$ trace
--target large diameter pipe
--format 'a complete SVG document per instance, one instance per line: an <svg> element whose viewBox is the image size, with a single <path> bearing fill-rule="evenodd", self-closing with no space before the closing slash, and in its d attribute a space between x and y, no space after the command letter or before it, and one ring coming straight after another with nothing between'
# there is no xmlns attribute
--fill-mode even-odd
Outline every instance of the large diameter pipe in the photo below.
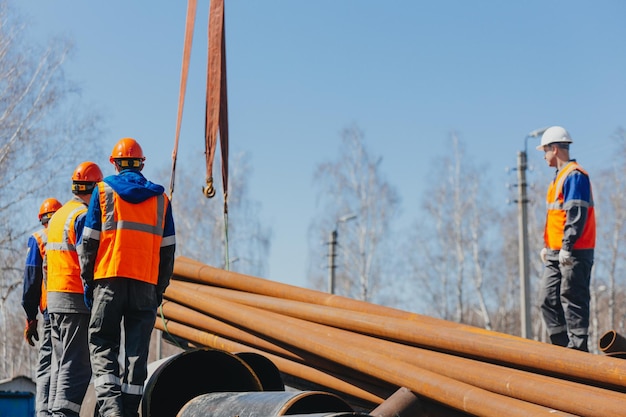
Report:
<svg viewBox="0 0 626 417"><path fill-rule="evenodd" d="M355 411L341 398L333 394L313 391L304 392L223 392L200 395L187 402L176 417L230 417L234 416L243 417L267 417L282 416L294 414L331 413Z"/></svg>
<svg viewBox="0 0 626 417"><path fill-rule="evenodd" d="M626 409L626 395L612 391L568 381L560 380L543 375L538 375L523 371L445 354L364 337L358 333L346 337L353 343L358 339L372 348L388 354L397 359L484 389L530 402L535 403L576 414L580 413L588 416L599 417L620 413L622 409ZM289 311L300 310L287 300L272 300L277 310L285 308ZM352 312L336 311L337 319L342 322L343 315ZM189 286L188 290L201 295L208 293ZM266 306L256 298L256 306ZM311 314L320 314L317 310ZM368 318L360 320L366 322Z"/></svg>
<svg viewBox="0 0 626 417"><path fill-rule="evenodd" d="M550 375L556 375L578 381L586 381L594 385L626 388L626 362L609 357L593 355L587 353L520 338L498 337L496 332L483 333L461 329L443 328L427 323L410 322L390 317L383 317L373 314L353 311L234 291L202 285L174 281L172 285L179 288L221 298L309 321L423 347L480 359L486 361L512 365L520 369L531 369Z"/></svg>
<svg viewBox="0 0 626 417"><path fill-rule="evenodd" d="M223 351L211 349L197 349L199 350L186 351L149 365L149 375L145 383L141 406L141 417L174 417L187 401L200 395L207 393L221 391L259 391L263 388L259 379L245 362L233 354Z"/></svg>
<svg viewBox="0 0 626 417"><path fill-rule="evenodd" d="M211 298L208 304L206 295L181 291L170 285L168 289L169 296L177 301L211 314L224 320L232 321L270 337L282 340L298 348L319 352L320 355L361 372L372 375L390 383L405 386L416 393L477 416L490 417L506 415L510 417L545 416L572 416L570 414L540 406L490 392L388 357L378 352L371 351L371 345L360 345L350 339L351 348L348 352L338 344L345 332L337 329L327 328L320 330L319 326L312 326L301 320L226 301L218 298ZM260 322L266 323L263 328L259 329Z"/></svg>

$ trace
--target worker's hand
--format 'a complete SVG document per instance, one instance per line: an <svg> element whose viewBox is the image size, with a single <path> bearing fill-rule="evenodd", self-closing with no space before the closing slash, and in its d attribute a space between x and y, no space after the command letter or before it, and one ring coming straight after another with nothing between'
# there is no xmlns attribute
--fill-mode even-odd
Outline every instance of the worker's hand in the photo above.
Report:
<svg viewBox="0 0 626 417"><path fill-rule="evenodd" d="M93 288L92 286L88 284L84 284L84 302L87 308L91 311L93 303Z"/></svg>
<svg viewBox="0 0 626 417"><path fill-rule="evenodd" d="M27 319L26 324L24 331L24 335L25 339L31 346L35 346L33 339L36 341L39 341L39 337L38 333L37 326L38 323L36 319L30 320Z"/></svg>
<svg viewBox="0 0 626 417"><path fill-rule="evenodd" d="M561 249L559 253L559 264L563 266L568 266L573 264L573 261L572 252Z"/></svg>
<svg viewBox="0 0 626 417"><path fill-rule="evenodd" d="M546 248L542 248L542 249L540 252L540 258L543 264L546 264L547 262L547 255L548 249Z"/></svg>

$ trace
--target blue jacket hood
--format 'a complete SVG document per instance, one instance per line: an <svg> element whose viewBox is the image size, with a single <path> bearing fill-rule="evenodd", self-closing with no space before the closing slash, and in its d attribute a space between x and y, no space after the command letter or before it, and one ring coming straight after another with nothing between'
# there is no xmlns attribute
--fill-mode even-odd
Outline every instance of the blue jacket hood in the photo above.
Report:
<svg viewBox="0 0 626 417"><path fill-rule="evenodd" d="M134 170L124 170L118 174L104 178L104 182L111 186L116 193L125 201L135 204L140 203L154 196L161 195L164 191L164 187L153 183L146 179L141 172Z"/></svg>

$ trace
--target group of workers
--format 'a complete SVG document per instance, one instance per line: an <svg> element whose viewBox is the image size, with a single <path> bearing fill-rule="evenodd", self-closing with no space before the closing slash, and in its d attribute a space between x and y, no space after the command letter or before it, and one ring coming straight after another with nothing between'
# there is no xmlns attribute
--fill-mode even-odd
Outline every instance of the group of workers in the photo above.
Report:
<svg viewBox="0 0 626 417"><path fill-rule="evenodd" d="M141 146L133 138L122 138L115 145L109 159L117 174L104 178L101 169L96 163L88 161L79 164L73 172L71 190L74 196L64 204L53 198L48 198L40 206L39 219L44 228L30 235L24 277L23 306L27 316L24 337L32 347L39 339L38 312L42 312L43 322L36 381L36 416L78 416L89 384L93 383L97 404L97 415L104 417L138 417L147 368L150 339L157 311L173 271L175 247L175 229L171 205L162 186L148 181L142 174L145 158Z"/></svg>
<svg viewBox="0 0 626 417"><path fill-rule="evenodd" d="M39 218L44 228L31 236L28 242L29 251L26 262L23 304L28 319L23 335L32 346L38 338L37 310L41 310L44 319L37 378L37 416L77 416L89 383L93 380L100 417L137 417L147 371L149 341L157 310L173 271L175 235L171 206L162 186L151 183L141 173L145 158L139 144L133 138L123 138L116 144L109 159L118 174L103 179L101 169L93 162L82 162L72 176L73 198L63 205L54 199L45 199L39 211ZM546 130L537 149L544 152L544 160L557 171L546 195L547 212L544 236L545 246L539 254L544 265L540 295L540 309L552 344L588 352L590 275L594 260L596 230L593 198L589 174L568 154L572 139L564 127L554 126ZM118 364L122 321L124 329L124 359Z"/></svg>

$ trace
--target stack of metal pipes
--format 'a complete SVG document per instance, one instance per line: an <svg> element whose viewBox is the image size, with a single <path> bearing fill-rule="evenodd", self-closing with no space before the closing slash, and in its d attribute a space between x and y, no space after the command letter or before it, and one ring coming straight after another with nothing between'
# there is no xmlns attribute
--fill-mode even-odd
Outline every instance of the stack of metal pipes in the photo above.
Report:
<svg viewBox="0 0 626 417"><path fill-rule="evenodd" d="M174 275L166 292L155 325L168 339L186 342L188 347L205 347L232 352L253 352L268 357L285 376L338 393L356 401L360 408L376 408L400 388L408 389L421 401L421 416L435 417L480 416L490 417L567 416L602 417L626 415L626 359L577 351L540 342L326 293L216 268L185 257L178 257L175 262Z"/></svg>

